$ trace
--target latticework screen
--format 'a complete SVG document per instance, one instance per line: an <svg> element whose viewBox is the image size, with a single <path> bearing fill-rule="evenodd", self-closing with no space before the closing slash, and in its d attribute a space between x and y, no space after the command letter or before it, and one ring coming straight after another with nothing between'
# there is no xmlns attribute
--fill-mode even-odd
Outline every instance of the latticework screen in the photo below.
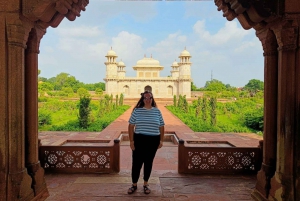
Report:
<svg viewBox="0 0 300 201"><path fill-rule="evenodd" d="M184 147L184 152L181 148L180 152L183 151L183 153L179 154L183 157L179 157L179 160L185 160L181 163L179 163L179 169L186 173L227 173L231 174L238 173L256 173L260 169L261 161L261 153L259 148L238 148L234 147L222 148L218 148L190 147Z"/></svg>
<svg viewBox="0 0 300 201"><path fill-rule="evenodd" d="M99 147L93 146L89 147L77 146L40 146L40 160L42 165L46 171L63 172L113 172L113 162L114 164L113 155L113 147Z"/></svg>

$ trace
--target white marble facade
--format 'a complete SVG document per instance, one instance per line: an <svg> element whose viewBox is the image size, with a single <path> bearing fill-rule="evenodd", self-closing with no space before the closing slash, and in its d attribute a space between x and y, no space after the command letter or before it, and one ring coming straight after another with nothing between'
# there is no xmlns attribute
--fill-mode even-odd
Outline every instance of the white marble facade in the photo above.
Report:
<svg viewBox="0 0 300 201"><path fill-rule="evenodd" d="M136 72L136 77L126 77L125 65L122 61L118 62L116 60L118 56L112 49L108 51L106 56L107 60L105 63L106 67L106 76L104 79L106 86L105 93L114 96L122 94L124 95L124 98L139 98L141 93L147 90L152 91L155 98L173 98L173 96L186 95L186 99L191 97L191 64L190 60L191 56L187 50L182 51L179 57L180 61L178 62L174 61L171 66L171 77L160 77L160 72L164 67L160 65L159 61L152 58L152 56L149 58L145 57L137 62L137 63L133 68Z"/></svg>

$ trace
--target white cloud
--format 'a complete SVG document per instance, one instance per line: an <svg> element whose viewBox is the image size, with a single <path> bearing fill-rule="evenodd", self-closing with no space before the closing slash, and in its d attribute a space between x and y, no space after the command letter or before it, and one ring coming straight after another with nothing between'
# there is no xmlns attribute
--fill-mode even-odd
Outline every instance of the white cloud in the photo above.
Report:
<svg viewBox="0 0 300 201"><path fill-rule="evenodd" d="M226 22L224 27L223 27L215 34L210 34L206 29L205 24L205 20L201 20L196 22L193 28L195 32L199 37L213 45L218 45L216 46L223 45L231 41L240 41L245 36L249 33L248 32L238 27L236 21Z"/></svg>
<svg viewBox="0 0 300 201"><path fill-rule="evenodd" d="M157 2L153 1L98 1L94 0L96 1L90 1L90 3L87 7L87 13L82 13L89 15L93 17L96 17L97 21L97 23L105 23L107 20L112 19L117 17L120 19L125 18L123 17L129 16L138 22L143 22L147 21L151 19L157 15L157 7L156 9Z"/></svg>
<svg viewBox="0 0 300 201"><path fill-rule="evenodd" d="M83 38L90 37L96 37L102 34L101 30L99 29L100 28L95 26L93 27L86 26L82 25L84 26L70 27L62 27L58 29L55 30L57 30L57 34L62 37L85 37Z"/></svg>

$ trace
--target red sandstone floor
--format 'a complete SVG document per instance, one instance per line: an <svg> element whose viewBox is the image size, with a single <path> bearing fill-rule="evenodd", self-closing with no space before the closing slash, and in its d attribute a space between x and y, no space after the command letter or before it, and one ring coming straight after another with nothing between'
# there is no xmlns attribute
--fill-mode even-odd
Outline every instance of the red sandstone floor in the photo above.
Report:
<svg viewBox="0 0 300 201"><path fill-rule="evenodd" d="M151 194L145 195L142 190L142 181L139 182L138 189L132 196L126 193L131 184L130 174L131 162L131 152L127 142L121 143L120 158L121 172L113 174L45 174L46 181L50 195L47 201L66 200L105 200L109 201L150 200L156 201L161 200L167 201L192 200L211 201L252 200L250 195L255 186L256 180L256 175L230 175L226 176L208 175L183 175L177 173L177 167L178 163L177 156L177 146L170 142L165 142L163 148L159 149L155 158L151 178L149 182L152 190ZM165 129L168 133L176 131L177 137L186 141L200 140L203 141L226 141L237 147L249 147L258 146L258 141L263 138L254 134L208 133L194 132L165 108L165 107L160 106L166 124ZM119 137L120 132L126 132L131 108L101 132L41 132L39 135L43 145L58 145L62 144L67 140L85 140L90 139L112 140Z"/></svg>

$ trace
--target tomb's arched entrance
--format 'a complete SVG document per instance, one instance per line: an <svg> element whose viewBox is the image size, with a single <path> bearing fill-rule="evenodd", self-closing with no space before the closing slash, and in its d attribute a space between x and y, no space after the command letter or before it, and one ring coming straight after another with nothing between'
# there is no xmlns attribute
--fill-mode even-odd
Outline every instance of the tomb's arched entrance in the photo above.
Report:
<svg viewBox="0 0 300 201"><path fill-rule="evenodd" d="M147 91L152 92L152 87L148 85L144 87L144 91Z"/></svg>
<svg viewBox="0 0 300 201"><path fill-rule="evenodd" d="M20 0L16 1L2 0L0 4L1 55L0 64L0 114L0 156L0 195L3 200L22 200L43 199L47 198L47 189L44 179L44 173L39 163L38 156L37 113L37 79L39 44L48 27L57 27L65 17L71 21L76 19L88 4L88 0L80 0L34 1ZM265 61L265 71L264 80L265 84L264 143L262 168L257 175L257 185L252 195L255 200L300 200L300 134L300 72L299 68L300 62L299 43L300 5L297 0L268 1L264 0L251 1L215 0L218 9L223 11L223 16L230 20L237 18L244 29L255 28L257 36L262 43Z"/></svg>

